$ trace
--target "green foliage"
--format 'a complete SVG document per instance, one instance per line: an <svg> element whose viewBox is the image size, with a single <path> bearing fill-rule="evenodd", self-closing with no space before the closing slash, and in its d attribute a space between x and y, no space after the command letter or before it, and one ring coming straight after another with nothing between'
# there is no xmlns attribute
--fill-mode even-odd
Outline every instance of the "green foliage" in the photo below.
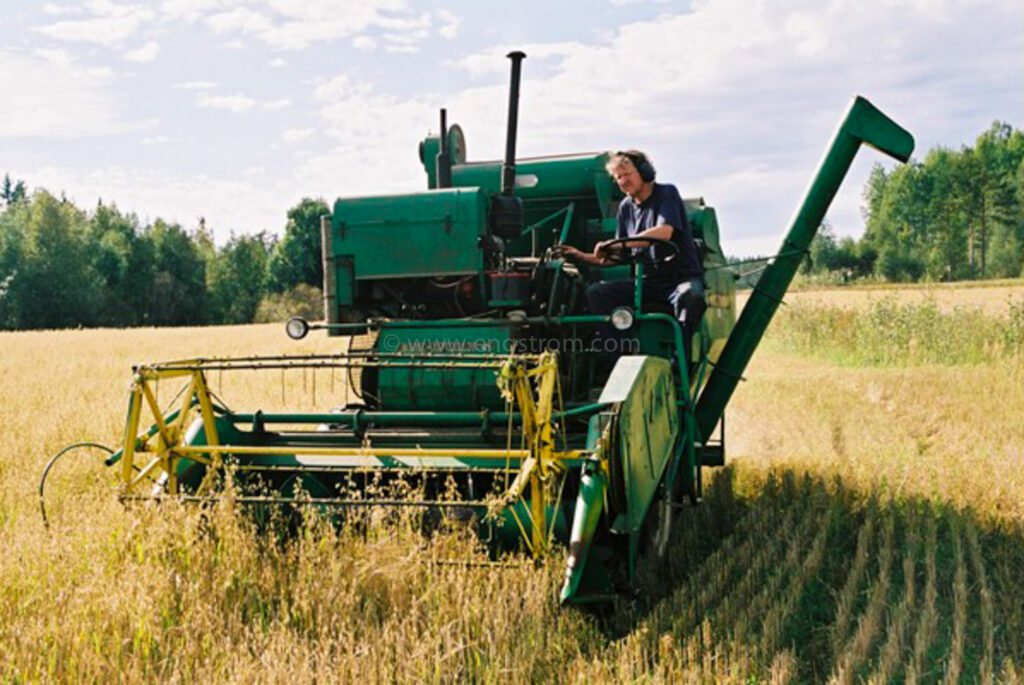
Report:
<svg viewBox="0 0 1024 685"><path fill-rule="evenodd" d="M14 181L10 178L9 174L5 174L0 191L0 198L2 198L6 206L10 206L19 202L24 201L27 197L26 183L22 180Z"/></svg>
<svg viewBox="0 0 1024 685"><path fill-rule="evenodd" d="M316 286L322 281L319 221L328 208L323 202L305 199L289 211L285 238L275 245L267 235L235 236L219 250L203 218L192 232L159 219L143 226L136 215L122 213L116 206L99 203L91 214L42 190L25 198L24 182L13 182L7 176L0 191L5 204L0 214L0 329L90 326L183 325L251 322L272 283L279 297L267 301L263 318L276 320L286 312L318 318L322 307Z"/></svg>
<svg viewBox="0 0 1024 685"><path fill-rule="evenodd" d="M285 321L294 316L299 316L309 320L320 320L323 315L323 295L321 290L307 284L301 283L283 293L272 293L266 296L260 303L256 313L254 321L259 323L278 322Z"/></svg>
<svg viewBox="0 0 1024 685"><path fill-rule="evenodd" d="M271 293L282 293L300 284L321 287L323 282L321 223L321 217L331 212L324 200L303 198L300 203L288 211L284 238L275 245L271 254L268 266L268 287Z"/></svg>
<svg viewBox="0 0 1024 685"><path fill-rule="evenodd" d="M210 322L205 307L207 298L206 289L206 265L195 242L179 225L166 223L158 219L154 224L150 233L155 252L153 281L149 296L148 310L149 314L148 323L156 325L180 325Z"/></svg>
<svg viewBox="0 0 1024 685"><path fill-rule="evenodd" d="M5 326L24 328L57 328L95 324L100 307L100 280L89 259L89 248L86 218L82 212L69 203L57 199L43 190L34 194L31 200L9 206L0 225L0 283L4 284L4 303L0 308L0 315Z"/></svg>
<svg viewBox="0 0 1024 685"><path fill-rule="evenodd" d="M830 224L826 220L819 229L812 243L807 258L801 266L801 274L834 274L835 278L827 279L833 282L846 282L856 278L863 278L871 275L878 257L877 252L870 246L865 243L859 243L849 236L837 238Z"/></svg>
<svg viewBox="0 0 1024 685"><path fill-rule="evenodd" d="M216 321L224 323L247 323L252 321L265 291L268 254L268 240L264 233L253 236L233 236L211 263L207 279L211 311Z"/></svg>
<svg viewBox="0 0 1024 685"><path fill-rule="evenodd" d="M831 235L823 231L812 245L808 271L818 274L837 271L857 279L873 274L895 282L960 280L964 279L1018 277L1024 265L1024 133L997 121L977 138L974 146L955 151L940 147L929 150L922 162L913 162L888 172L880 165L874 165L864 190L865 233L862 239L842 245Z"/></svg>
<svg viewBox="0 0 1024 685"><path fill-rule="evenodd" d="M115 206L108 207L100 204L90 223L90 235L92 246L92 265L103 282L99 318L103 323L118 326L137 325L151 321L153 313L149 295L152 290L155 273L156 249L151 232L141 230L136 216L132 215L122 215Z"/></svg>

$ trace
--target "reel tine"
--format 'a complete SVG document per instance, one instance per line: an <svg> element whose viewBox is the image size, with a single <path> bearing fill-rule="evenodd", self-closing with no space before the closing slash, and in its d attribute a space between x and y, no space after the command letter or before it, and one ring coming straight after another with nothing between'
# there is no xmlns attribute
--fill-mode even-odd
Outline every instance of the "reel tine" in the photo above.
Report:
<svg viewBox="0 0 1024 685"><path fill-rule="evenodd" d="M48 476L52 468L61 457L74 450L81 448L93 448L103 450L109 455L113 454L114 450L107 446L99 443L91 442L79 442L68 446L62 449L51 458L44 469L41 479L39 489L39 498L41 514L44 525L48 530L49 524L45 506L45 484Z"/></svg>

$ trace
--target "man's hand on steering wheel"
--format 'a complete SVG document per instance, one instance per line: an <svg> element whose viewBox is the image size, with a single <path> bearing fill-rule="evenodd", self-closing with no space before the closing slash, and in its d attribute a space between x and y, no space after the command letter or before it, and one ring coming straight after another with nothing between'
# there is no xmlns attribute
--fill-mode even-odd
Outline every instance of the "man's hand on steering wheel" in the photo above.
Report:
<svg viewBox="0 0 1024 685"><path fill-rule="evenodd" d="M562 244L555 246L552 250L552 254L556 257L560 257L576 264L586 264L600 266L604 266L612 263L605 258L599 255L597 246L593 253L584 252L571 245Z"/></svg>
<svg viewBox="0 0 1024 685"><path fill-rule="evenodd" d="M605 241L602 241L595 246L595 255L603 259L609 264L629 264L639 262L647 264L660 264L670 262L679 255L679 247L674 241L648 237L628 237ZM665 246L669 248L669 252L659 257L651 258L644 248L650 247Z"/></svg>

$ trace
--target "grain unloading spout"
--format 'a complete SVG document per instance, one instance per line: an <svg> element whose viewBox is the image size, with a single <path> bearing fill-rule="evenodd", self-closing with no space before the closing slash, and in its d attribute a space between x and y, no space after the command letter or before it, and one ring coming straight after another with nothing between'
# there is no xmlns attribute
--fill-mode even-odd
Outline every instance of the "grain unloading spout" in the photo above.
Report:
<svg viewBox="0 0 1024 685"><path fill-rule="evenodd" d="M915 144L911 135L861 96L855 96L837 130L794 218L777 255L772 259L755 287L734 328L697 403L696 418L700 435L708 437L717 425L732 394L806 253L861 144L867 144L903 162L908 161Z"/></svg>

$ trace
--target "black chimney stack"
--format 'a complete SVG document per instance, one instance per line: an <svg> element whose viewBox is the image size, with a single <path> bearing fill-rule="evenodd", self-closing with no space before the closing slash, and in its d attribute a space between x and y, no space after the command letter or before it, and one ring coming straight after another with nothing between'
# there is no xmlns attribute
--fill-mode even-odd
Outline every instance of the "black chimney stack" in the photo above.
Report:
<svg viewBox="0 0 1024 685"><path fill-rule="evenodd" d="M502 168L501 193L506 196L513 196L515 179L515 154L517 130L518 109L521 72L521 62L527 56L521 51L512 51L507 56L511 61L511 74L505 159Z"/></svg>
<svg viewBox="0 0 1024 685"><path fill-rule="evenodd" d="M448 145L448 133L445 108L440 108L440 150L436 158L435 164L436 176L436 186L439 188L450 188L452 184L451 171L452 173L450 151Z"/></svg>
<svg viewBox="0 0 1024 685"><path fill-rule="evenodd" d="M523 227L523 209L521 201L514 193L516 168L515 163L515 154L521 62L526 56L522 51L514 51L507 55L512 61L512 72L511 76L505 160L501 166L501 180L500 193L491 197L490 222L491 234L503 241L518 238L521 234ZM499 245L497 251L504 249Z"/></svg>

